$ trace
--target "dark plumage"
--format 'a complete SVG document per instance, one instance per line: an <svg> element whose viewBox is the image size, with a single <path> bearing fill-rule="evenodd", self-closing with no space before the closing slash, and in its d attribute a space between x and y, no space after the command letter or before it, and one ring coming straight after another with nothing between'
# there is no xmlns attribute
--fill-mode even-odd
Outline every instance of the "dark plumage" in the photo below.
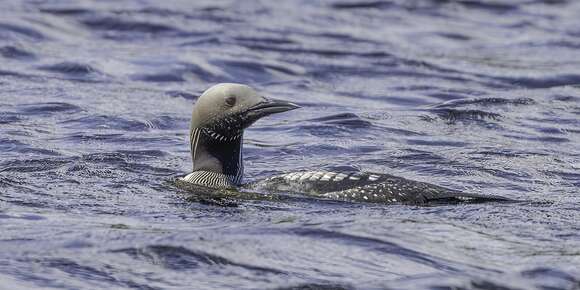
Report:
<svg viewBox="0 0 580 290"><path fill-rule="evenodd" d="M197 101L193 108L190 132L190 138L193 166L193 172L179 180L191 185L221 189L234 188L242 184L243 168L242 147L244 130L260 118L276 113L292 110L300 107L289 102L269 99L262 97L254 90L246 85L236 84L218 84L205 91ZM272 177L246 186L250 188L272 191L294 192L337 200L383 203L396 203L419 204L497 201L508 201L504 197L468 194L434 185L385 174L350 172L308 171L304 172L294 172Z"/></svg>

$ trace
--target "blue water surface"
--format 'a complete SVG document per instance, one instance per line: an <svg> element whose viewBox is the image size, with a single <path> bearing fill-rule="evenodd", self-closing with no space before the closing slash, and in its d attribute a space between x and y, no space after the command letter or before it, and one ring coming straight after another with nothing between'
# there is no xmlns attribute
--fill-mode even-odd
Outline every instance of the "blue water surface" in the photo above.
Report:
<svg viewBox="0 0 580 290"><path fill-rule="evenodd" d="M580 1L540 0L245 1L131 0L126 1L0 0L0 289L519 289L580 289ZM268 96L296 102L304 108L263 119L245 133L246 180L256 180L279 173L297 170L344 168L392 174L474 193L494 194L525 201L514 205L497 203L425 207L337 202L306 198L278 199L242 198L222 203L198 197L175 187L169 180L192 170L187 135L192 104L200 93L217 82L247 83Z"/></svg>

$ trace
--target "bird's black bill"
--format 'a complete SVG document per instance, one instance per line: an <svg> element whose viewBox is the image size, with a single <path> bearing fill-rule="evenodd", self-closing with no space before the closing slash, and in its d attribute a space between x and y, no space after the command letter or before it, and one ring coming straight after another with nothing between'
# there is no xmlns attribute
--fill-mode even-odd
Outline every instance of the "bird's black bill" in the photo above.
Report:
<svg viewBox="0 0 580 290"><path fill-rule="evenodd" d="M255 117L259 118L273 114L278 113L284 112L300 108L300 106L286 101L271 99L263 99L265 100L249 108L248 113Z"/></svg>

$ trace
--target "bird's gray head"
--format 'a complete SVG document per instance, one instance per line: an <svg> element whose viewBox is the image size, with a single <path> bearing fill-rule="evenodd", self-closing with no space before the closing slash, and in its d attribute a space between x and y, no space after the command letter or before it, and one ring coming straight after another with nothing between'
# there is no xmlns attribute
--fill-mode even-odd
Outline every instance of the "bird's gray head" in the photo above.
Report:
<svg viewBox="0 0 580 290"><path fill-rule="evenodd" d="M222 83L211 87L202 94L195 104L192 112L191 129L202 129L217 140L224 141L237 139L242 135L244 130L260 118L276 113L282 112L298 108L298 105L283 101L269 99L261 96L253 89L247 85L230 83Z"/></svg>
<svg viewBox="0 0 580 290"><path fill-rule="evenodd" d="M262 117L299 108L299 106L289 102L271 99L261 96L253 89L247 85L228 83L222 83L214 86L205 91L198 99L193 108L190 133L190 139L194 171L200 171L226 175L234 184L241 182L241 176L243 173L241 145L244 130Z"/></svg>

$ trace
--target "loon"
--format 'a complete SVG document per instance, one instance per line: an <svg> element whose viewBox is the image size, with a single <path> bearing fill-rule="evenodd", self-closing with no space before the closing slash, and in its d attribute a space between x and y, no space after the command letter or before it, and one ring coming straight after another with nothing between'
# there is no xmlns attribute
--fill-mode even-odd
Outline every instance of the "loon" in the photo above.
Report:
<svg viewBox="0 0 580 290"><path fill-rule="evenodd" d="M502 197L466 193L427 183L415 181L387 174L357 172L309 171L292 172L271 177L261 181L243 185L243 172L244 172L242 147L244 130L258 120L269 115L293 110L301 107L291 102L266 98L247 85L231 83L222 83L210 87L198 98L193 108L189 135L193 168L191 173L178 179L180 182L205 188L224 189L249 188L255 190L265 190L277 192L294 192L327 199L389 204L393 203L412 204L456 203L461 202L473 203L491 201L508 201Z"/></svg>

